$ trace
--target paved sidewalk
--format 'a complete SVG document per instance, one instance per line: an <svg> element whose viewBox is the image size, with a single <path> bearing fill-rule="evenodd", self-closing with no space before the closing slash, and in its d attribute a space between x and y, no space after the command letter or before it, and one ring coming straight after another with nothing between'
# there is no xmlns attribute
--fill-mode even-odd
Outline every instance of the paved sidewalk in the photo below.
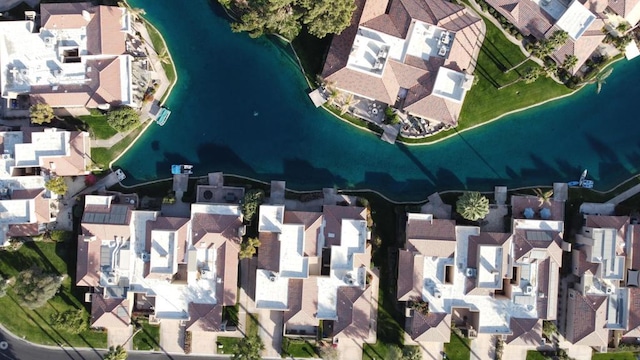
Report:
<svg viewBox="0 0 640 360"><path fill-rule="evenodd" d="M606 203L616 205L639 193L640 193L640 184L639 184L625 191L619 195L607 201Z"/></svg>

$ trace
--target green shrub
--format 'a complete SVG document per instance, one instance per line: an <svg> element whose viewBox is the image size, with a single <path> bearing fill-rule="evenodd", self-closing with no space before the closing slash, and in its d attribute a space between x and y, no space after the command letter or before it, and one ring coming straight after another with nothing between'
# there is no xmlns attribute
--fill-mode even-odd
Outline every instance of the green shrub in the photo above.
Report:
<svg viewBox="0 0 640 360"><path fill-rule="evenodd" d="M68 332L74 334L78 334L82 332L88 328L88 319L83 310L68 310L61 313L56 312L50 315L51 324L55 329Z"/></svg>

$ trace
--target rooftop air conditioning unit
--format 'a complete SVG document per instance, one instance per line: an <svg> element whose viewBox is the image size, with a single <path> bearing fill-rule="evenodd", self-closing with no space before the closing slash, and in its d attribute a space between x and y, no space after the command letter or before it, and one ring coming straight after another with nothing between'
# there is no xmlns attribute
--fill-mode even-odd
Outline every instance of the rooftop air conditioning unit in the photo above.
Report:
<svg viewBox="0 0 640 360"><path fill-rule="evenodd" d="M269 279L270 281L275 282L276 278L276 274L272 272L271 274L270 272Z"/></svg>
<svg viewBox="0 0 640 360"><path fill-rule="evenodd" d="M116 283L116 279L115 276L110 276L108 277L107 278L107 283L112 285Z"/></svg>
<svg viewBox="0 0 640 360"><path fill-rule="evenodd" d="M607 287L606 290L606 294L613 294L614 292L614 288L612 287Z"/></svg>
<svg viewBox="0 0 640 360"><path fill-rule="evenodd" d="M526 286L524 290L524 294L527 295L531 294L533 290L533 287L529 285L530 286Z"/></svg>

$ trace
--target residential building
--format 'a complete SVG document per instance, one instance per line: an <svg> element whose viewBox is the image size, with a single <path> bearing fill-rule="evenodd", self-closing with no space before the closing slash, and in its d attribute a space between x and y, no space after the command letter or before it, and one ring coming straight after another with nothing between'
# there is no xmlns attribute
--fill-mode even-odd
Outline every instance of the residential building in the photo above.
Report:
<svg viewBox="0 0 640 360"><path fill-rule="evenodd" d="M214 353L216 332L226 331L226 322L223 318L223 307L235 305L237 300L238 254L244 230L242 211L237 203L192 203L189 217L168 217L157 211L134 210L135 195L87 195L78 243L78 252L76 285L93 288L89 291L92 310L91 326L119 332L129 327L133 311L149 314L149 323L177 328L175 336L190 332L194 344L204 344L206 349L191 349L195 353Z"/></svg>
<svg viewBox="0 0 640 360"><path fill-rule="evenodd" d="M348 341L360 345L376 342L376 332L378 281L377 271L370 269L371 257L370 233L367 227L367 209L354 206L323 205L321 212L311 211L287 211L284 205L260 205L258 229L261 245L259 249L255 285L255 305L257 309L283 312L284 336L329 338L339 347L340 342Z"/></svg>
<svg viewBox="0 0 640 360"><path fill-rule="evenodd" d="M431 214L409 213L406 228L406 244L399 252L397 292L398 301L406 302L405 344L421 344L430 349L438 348L442 351L443 344L450 341L451 326L455 325L466 336L475 337L479 334L499 335L508 346L522 346L535 348L544 344L542 334L542 320L555 320L557 316L559 269L562 264L562 249L564 201L558 197L543 204L538 197L511 196L512 215L511 231L507 233L483 232L476 226L459 226L452 220L434 218ZM416 304L428 305L428 312L420 311Z"/></svg>
<svg viewBox="0 0 640 360"><path fill-rule="evenodd" d="M476 17L463 6L444 0L419 1L403 0L357 0L350 27L334 37L321 74L324 79L340 90L368 99L375 100L395 107L411 115L451 126L457 124L464 97L473 84L476 61L485 33L485 26L482 20Z"/></svg>
<svg viewBox="0 0 640 360"><path fill-rule="evenodd" d="M83 132L72 132L51 128L26 128L19 131L0 131L0 210L0 246L7 245L10 237L34 236L44 232L46 224L56 220L57 206L52 195L44 187L46 181L51 175L64 176L74 176L88 174L90 147L89 133Z"/></svg>
<svg viewBox="0 0 640 360"><path fill-rule="evenodd" d="M19 95L29 95L31 103L44 102L53 107L107 107L111 105L137 105L133 99L132 78L132 57L127 54L127 37L133 34L130 16L126 8L106 6L96 6L88 3L57 3L41 4L39 19L35 16L23 21L0 21L0 61L2 68L0 75L0 89L8 107L14 107Z"/></svg>
<svg viewBox="0 0 640 360"><path fill-rule="evenodd" d="M565 0L488 0L486 2L513 24L525 36L532 36L539 40L548 38L555 32L559 30L566 31L569 36L567 42L555 51L551 56L558 64L562 64L568 55L574 55L578 60L577 64L569 71L573 74L577 72L587 59L601 46L605 36L604 27L612 25L617 25L623 18L633 25L640 19L640 8L637 1L600 0L591 2L576 0L571 1Z"/></svg>
<svg viewBox="0 0 640 360"><path fill-rule="evenodd" d="M568 304L565 337L575 344L591 346L598 351L605 352L614 332L618 332L624 341L635 343L640 335L640 307L637 299L638 295L640 260L640 230L637 225L631 224L628 216L585 215L584 225L576 238L573 254L572 274L580 278L568 292Z"/></svg>

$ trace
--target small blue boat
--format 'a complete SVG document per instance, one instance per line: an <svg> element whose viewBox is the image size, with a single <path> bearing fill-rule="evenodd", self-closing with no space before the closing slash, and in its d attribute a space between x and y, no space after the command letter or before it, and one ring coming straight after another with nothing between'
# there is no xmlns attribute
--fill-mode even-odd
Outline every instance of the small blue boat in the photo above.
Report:
<svg viewBox="0 0 640 360"><path fill-rule="evenodd" d="M158 125L162 126L166 123L168 119L171 114L171 110L168 109L164 107L162 107L158 113L158 114L155 120Z"/></svg>
<svg viewBox="0 0 640 360"><path fill-rule="evenodd" d="M189 174L187 175L193 174L193 165L187 165L183 164L181 165L172 165L171 168L171 172L173 175L182 174Z"/></svg>
<svg viewBox="0 0 640 360"><path fill-rule="evenodd" d="M593 188L594 184L594 180L587 180L586 178L588 173L586 169L585 169L581 175L580 180L578 181L573 181L567 182L568 186L577 187L587 188L589 189Z"/></svg>

